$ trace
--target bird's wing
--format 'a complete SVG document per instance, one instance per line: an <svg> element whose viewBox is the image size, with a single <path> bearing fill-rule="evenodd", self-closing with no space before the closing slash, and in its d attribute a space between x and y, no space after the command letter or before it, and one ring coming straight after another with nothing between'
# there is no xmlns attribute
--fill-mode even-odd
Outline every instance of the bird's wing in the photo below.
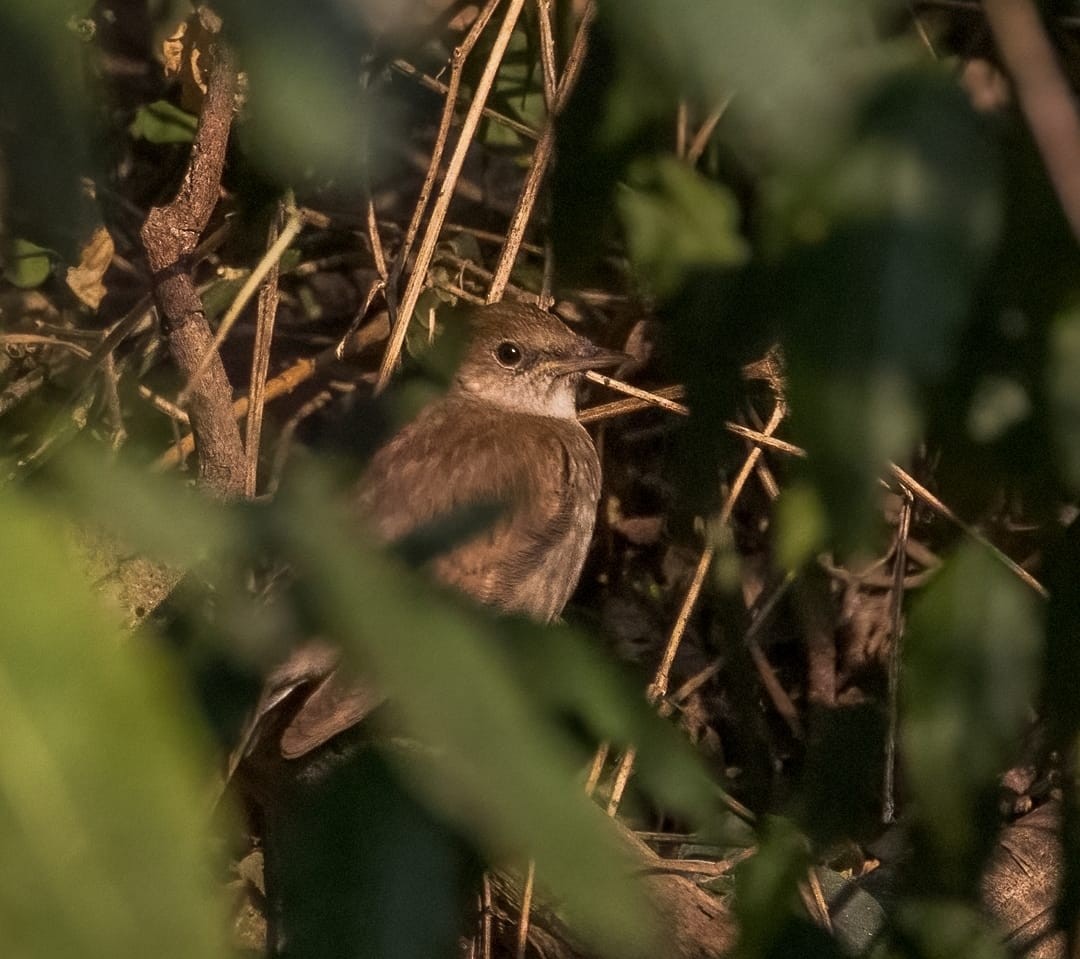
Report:
<svg viewBox="0 0 1080 959"><path fill-rule="evenodd" d="M574 585L581 563L571 560L572 570L558 560L569 541L590 535L599 488L599 465L590 438L576 422L516 415L477 406L463 412L445 400L424 414L377 455L362 487L362 507L383 537L393 541L426 523L474 504L495 501L504 504L504 513L493 525L433 561L435 576L484 604L508 610L526 612L545 621L559 614ZM537 573L550 558L556 570L543 590L536 590Z"/></svg>

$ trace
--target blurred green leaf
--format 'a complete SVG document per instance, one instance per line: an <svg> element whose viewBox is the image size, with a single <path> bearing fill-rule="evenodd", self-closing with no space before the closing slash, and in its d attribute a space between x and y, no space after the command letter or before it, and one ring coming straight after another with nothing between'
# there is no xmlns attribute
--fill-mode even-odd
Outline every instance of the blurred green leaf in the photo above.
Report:
<svg viewBox="0 0 1080 959"><path fill-rule="evenodd" d="M824 510L816 492L806 484L795 483L783 491L777 501L772 521L777 564L786 571L797 571L810 559L824 548L827 529Z"/></svg>
<svg viewBox="0 0 1080 959"><path fill-rule="evenodd" d="M904 765L918 809L918 820L932 841L925 863L939 887L955 893L968 892L994 839L996 777L1009 765L1034 705L1042 620L1037 597L982 546L965 543L912 606L904 648L905 671L901 683L901 723Z"/></svg>
<svg viewBox="0 0 1080 959"><path fill-rule="evenodd" d="M200 295L206 317L211 324L215 324L224 314L234 301L236 297L247 278L246 276L219 279L212 282Z"/></svg>
<svg viewBox="0 0 1080 959"><path fill-rule="evenodd" d="M717 104L729 94L735 94L737 107L750 117L757 137L769 143L773 154L791 167L812 162L837 136L852 104L857 101L860 83L876 75L885 61L873 16L882 4L850 0L828 0L810 6L789 0L762 0L750 6L718 5L707 0L689 0L671 5L649 0L621 0L600 5L620 48L625 50L623 64L632 57L638 61L637 75L655 86L679 91L709 105Z"/></svg>
<svg viewBox="0 0 1080 959"><path fill-rule="evenodd" d="M133 466L122 463L103 464L95 450L85 447L70 449L50 464L48 475L55 506L73 519L91 526L100 524L123 541L127 547L160 561L184 568L195 566L211 557L219 560L228 559L236 549L250 557L250 552L245 546L240 516L211 501L200 491L177 475L149 475Z"/></svg>
<svg viewBox="0 0 1080 959"><path fill-rule="evenodd" d="M236 137L258 166L271 176L293 184L316 178L354 187L378 168L382 147L390 138L394 122L388 99L376 96L364 82L365 58L373 48L368 14L375 14L368 4L316 3L300 9L288 0L269 0L256 6L239 0L224 0L215 7L224 18L227 37L238 49L241 67L248 72L250 93L243 121L236 126Z"/></svg>
<svg viewBox="0 0 1080 959"><path fill-rule="evenodd" d="M157 144L189 143L193 141L197 127L198 120L195 116L165 100L159 100L150 104L139 107L132 122L129 126L129 132L133 137Z"/></svg>
<svg viewBox="0 0 1080 959"><path fill-rule="evenodd" d="M0 751L0 837L5 853L0 871L0 889L6 941L15 952L40 956L227 956L221 892L215 888L206 833L211 768L199 722L183 697L176 676L152 646L135 640L124 643L98 607L62 545L64 537L56 522L26 500L0 493L0 516L7 546L0 553L0 576L5 585L0 606L0 715L6 747Z"/></svg>
<svg viewBox="0 0 1080 959"><path fill-rule="evenodd" d="M279 518L325 635L344 639L389 696L407 729L434 751L438 774L416 777L412 784L453 822L476 837L487 854L495 859L525 850L536 857L539 880L561 902L577 930L607 955L654 955L651 934L656 930L641 887L629 879L629 861L608 821L574 783L579 754L568 734L521 688L506 639L513 634L513 623L493 624L488 615L424 588L420 580L387 562L375 548L345 537L340 520L326 507L327 493L309 481L294 488Z"/></svg>
<svg viewBox="0 0 1080 959"><path fill-rule="evenodd" d="M906 901L898 911L895 920L906 947L905 954L923 959L1004 959L1011 954L1001 940L1000 932L978 911L967 903L944 900L920 900Z"/></svg>
<svg viewBox="0 0 1080 959"><path fill-rule="evenodd" d="M968 430L973 440L978 443L991 443L999 439L1008 431L1028 417L1032 410L1032 402L1025 388L1014 378L990 375L983 378L977 386L968 415Z"/></svg>
<svg viewBox="0 0 1080 959"><path fill-rule="evenodd" d="M553 177L552 240L561 280L566 283L590 281L610 239L615 236L615 190L635 156L670 149L670 120L677 98L676 92L642 72L634 51L621 50L614 42L607 19L602 15L593 25L589 50L573 93L557 121L558 149Z"/></svg>
<svg viewBox="0 0 1080 959"><path fill-rule="evenodd" d="M796 236L802 231L815 238L797 241L782 259L771 281L787 352L791 407L798 441L810 454L805 468L826 507L831 539L842 552L872 548L878 521L876 481L890 460L905 458L923 427L924 391L950 368L980 280L996 242L999 226L996 157L984 125L949 80L932 72L909 71L892 76L863 104L855 140L839 159L825 186L812 188L791 221ZM812 209L813 231L800 225Z"/></svg>
<svg viewBox="0 0 1080 959"><path fill-rule="evenodd" d="M789 820L770 815L762 821L759 828L759 847L755 854L736 868L736 889L735 910L740 930L739 955L747 958L767 956L781 934L787 917L791 917L798 900L797 883L805 878L809 864L809 848L806 839Z"/></svg>
<svg viewBox="0 0 1080 959"><path fill-rule="evenodd" d="M878 40L874 17L880 4L835 0L809 8L784 0L767 0L747 8L690 0L672 6L648 0L603 4L580 85L560 121L561 161L556 164L553 230L559 267L575 276L597 259L596 236L605 234L615 189L637 158L671 151L674 139L671 119L680 100L701 116L731 99L716 136L744 150L749 142L769 160L747 163L765 188L771 187L770 173L812 170L837 147L863 90L898 58ZM731 137L732 121L743 124L741 139Z"/></svg>
<svg viewBox="0 0 1080 959"><path fill-rule="evenodd" d="M547 113L544 100L538 48L526 26L528 18L522 18L514 32L497 74L491 94L491 106L500 112L539 131L544 123ZM482 142L490 147L518 149L521 161L528 163L533 143L504 124L492 119L485 119L481 133Z"/></svg>
<svg viewBox="0 0 1080 959"><path fill-rule="evenodd" d="M91 204L80 190L80 177L91 173L88 140L89 111L83 59L84 42L70 24L85 16L92 4L87 0L11 0L0 7L0 163L4 168L0 180L0 234L23 236L54 249L66 259L77 263L79 243L89 234L97 219Z"/></svg>
<svg viewBox="0 0 1080 959"><path fill-rule="evenodd" d="M580 636L564 628L543 627L523 622L509 638L514 641L515 662L523 684L551 714L577 717L598 740L609 740L621 746L634 746L637 752L636 777L650 795L667 810L684 821L707 824L715 809L715 789L683 737L674 727L658 722L650 710L642 707L640 689L618 670L615 664Z"/></svg>
<svg viewBox="0 0 1080 959"><path fill-rule="evenodd" d="M1047 381L1053 432L1063 481L1074 492L1080 490L1080 309L1075 307L1055 317L1050 332L1050 354L1048 364Z"/></svg>
<svg viewBox="0 0 1080 959"><path fill-rule="evenodd" d="M865 841L880 833L881 823L884 741L886 734L885 712L879 704L870 702L811 711L808 720L809 732L806 757L797 804L799 823L820 848L844 840Z"/></svg>
<svg viewBox="0 0 1080 959"><path fill-rule="evenodd" d="M303 785L285 793L275 811L275 829L267 839L275 844L266 854L281 866L276 888L281 896L289 956L317 958L339 955L363 956L372 959L448 959L460 955L460 942L472 920L481 866L462 838L421 803L375 747L361 747L344 764L325 761L320 776L309 776ZM416 763L415 749L405 747L400 757L402 762Z"/></svg>
<svg viewBox="0 0 1080 959"><path fill-rule="evenodd" d="M628 184L618 193L617 202L631 259L639 275L661 296L669 296L684 282L689 271L703 267L735 267L743 264L749 259L749 247L739 232L739 209L731 192L721 185L711 182L672 156L638 160L628 171Z"/></svg>
<svg viewBox="0 0 1080 959"><path fill-rule="evenodd" d="M32 289L44 283L52 273L53 254L50 250L24 239L16 238L11 241L5 254L3 276L11 284L21 289Z"/></svg>

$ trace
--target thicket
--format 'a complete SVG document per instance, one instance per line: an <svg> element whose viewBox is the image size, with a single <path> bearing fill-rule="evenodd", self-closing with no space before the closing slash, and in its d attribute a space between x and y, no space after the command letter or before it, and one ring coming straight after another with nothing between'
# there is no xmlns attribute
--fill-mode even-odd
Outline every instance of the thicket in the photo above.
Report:
<svg viewBox="0 0 1080 959"><path fill-rule="evenodd" d="M218 0L213 9L154 0L8 0L0 10L0 859L0 946L7 955L215 956L259 945L260 863L231 792L217 802L225 763L269 669L305 638L328 639L391 696L394 720L298 807L284 863L290 889L323 897L297 952L314 955L827 955L982 956L1075 954L1080 906L1080 805L1074 777L1080 717L1080 256L1080 123L1075 19L1070 4L863 1L374 3ZM495 618L435 589L410 562L351 529L346 490L375 444L447 381L437 336L455 304L506 297L539 303L635 359L626 377L648 395L620 398L590 382L581 414L602 447L605 487L594 548L564 627Z"/></svg>

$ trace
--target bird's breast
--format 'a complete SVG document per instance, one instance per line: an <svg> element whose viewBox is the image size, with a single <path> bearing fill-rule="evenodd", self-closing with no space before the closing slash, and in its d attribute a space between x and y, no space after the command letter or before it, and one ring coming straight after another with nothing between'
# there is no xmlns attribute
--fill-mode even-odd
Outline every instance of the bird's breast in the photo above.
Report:
<svg viewBox="0 0 1080 959"><path fill-rule="evenodd" d="M590 436L576 420L521 414L451 396L427 409L375 456L361 492L362 507L384 538L395 540L419 527L477 503L499 503L504 510L494 525L444 553L432 563L435 576L485 604L548 621L558 616L577 583L593 532L600 489L600 464Z"/></svg>

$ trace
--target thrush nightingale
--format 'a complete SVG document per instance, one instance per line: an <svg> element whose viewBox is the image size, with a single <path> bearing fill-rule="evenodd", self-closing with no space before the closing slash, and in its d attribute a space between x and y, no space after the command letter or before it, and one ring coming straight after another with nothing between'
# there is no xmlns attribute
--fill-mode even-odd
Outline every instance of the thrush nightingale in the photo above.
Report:
<svg viewBox="0 0 1080 959"><path fill-rule="evenodd" d="M617 366L628 356L598 347L546 312L515 302L474 309L468 316L468 346L447 394L426 408L377 452L356 489L358 511L386 542L396 541L423 525L478 503L500 503L504 509L493 525L433 560L435 578L489 606L550 622L560 614L577 583L593 531L601 482L599 458L591 439L576 417L576 390L585 370ZM303 688L308 694L284 727L278 744L285 759L301 757L359 721L383 699L366 686L337 679L335 652L317 643L302 648L271 677L258 712L262 714Z"/></svg>

